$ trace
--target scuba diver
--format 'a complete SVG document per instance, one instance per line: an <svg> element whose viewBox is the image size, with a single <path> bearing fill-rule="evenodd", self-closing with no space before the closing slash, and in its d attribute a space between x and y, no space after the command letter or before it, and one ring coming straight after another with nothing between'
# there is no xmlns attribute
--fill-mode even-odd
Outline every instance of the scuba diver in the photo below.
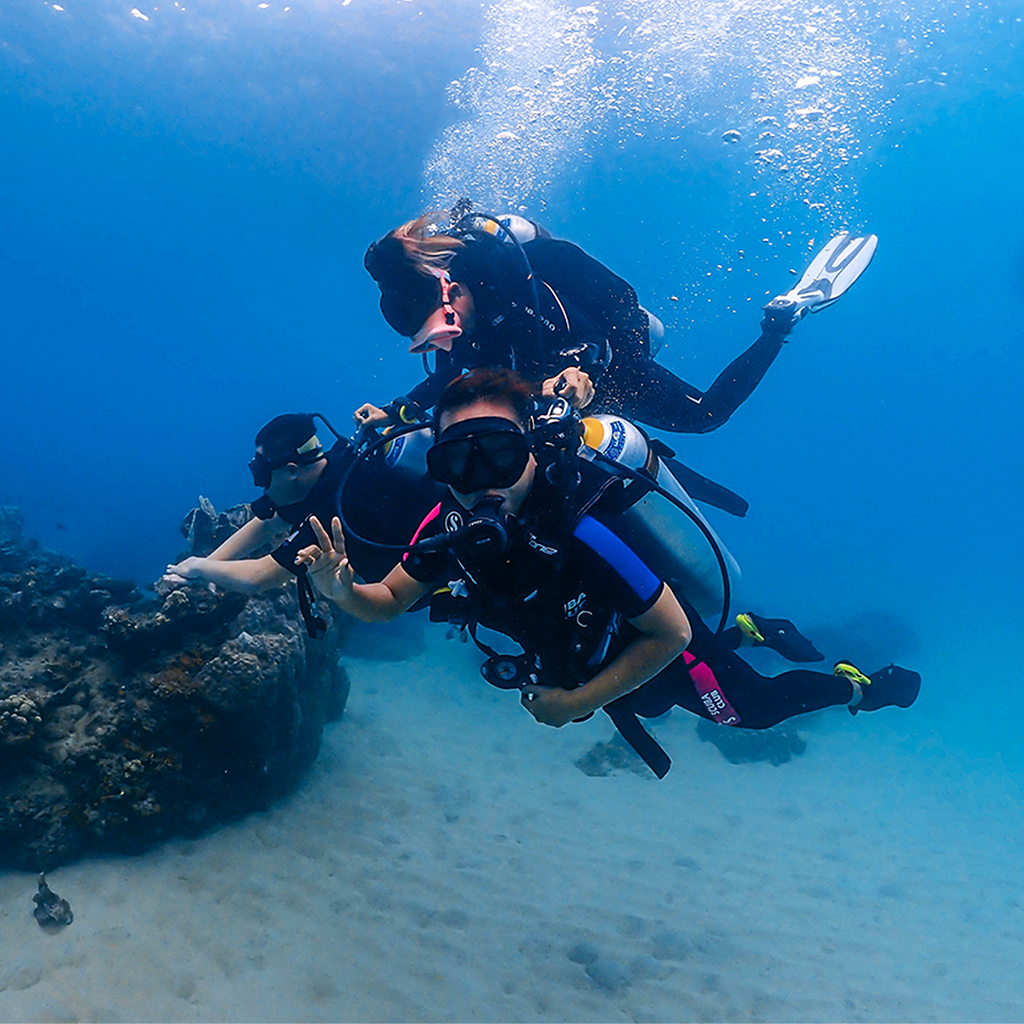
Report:
<svg viewBox="0 0 1024 1024"><path fill-rule="evenodd" d="M310 589L295 561L298 551L317 541L309 522L312 515L326 522L339 512L341 482L350 476L356 450L320 413L290 413L275 417L256 434L254 458L248 463L255 484L264 493L249 504L254 516L207 557L192 556L167 567L164 579L174 583L195 581L213 584L225 590L255 594L298 578L300 609L310 636L318 636L324 623L313 614ZM346 511L349 518L378 536L407 537L426 509L436 503L440 489L425 473L403 474L377 461L360 465L358 506ZM380 580L393 565L393 557L381 549L354 541L352 557L362 580ZM316 434L315 418L319 418L337 440L327 451ZM274 549L260 557L249 557L268 546ZM394 488L401 489L401 500L394 500ZM396 443L409 445L408 437Z"/></svg>
<svg viewBox="0 0 1024 1024"><path fill-rule="evenodd" d="M593 411L612 413L669 432L706 433L724 424L760 383L797 320L836 301L868 266L878 241L875 236L838 235L817 255L795 288L765 305L760 337L702 392L653 361L651 337L664 329L639 303L633 287L572 243L554 238L536 224L516 215L497 218L474 212L468 200L459 201L443 227L431 213L396 228L368 248L363 264L381 289L380 308L388 324L411 340L409 352L422 354L428 376L410 392L381 408L366 402L353 414L360 425L394 422L431 408L444 386L465 370L493 366L513 367L529 380L544 380L542 394L558 393L580 408L593 401ZM435 369L429 370L427 354L435 352Z"/></svg>
<svg viewBox="0 0 1024 1024"><path fill-rule="evenodd" d="M838 662L832 675L800 669L769 678L758 673L734 652L740 638L756 639L798 660L820 660L820 654L785 621L740 615L739 629L712 631L691 604L633 551L622 511L623 478L578 457L579 429L573 444L566 416L534 417L532 389L512 370L494 369L468 372L448 385L435 402L435 442L426 455L430 473L450 491L420 524L399 563L377 584L356 584L340 518L334 518L329 537L321 521L310 519L318 543L297 554L317 589L344 611L366 621L390 621L429 593L431 617L467 630L488 658L481 671L492 684L519 691L521 702L539 723L559 727L605 709L624 738L661 778L672 762L639 722L639 717L657 717L677 705L699 716L741 728L765 729L795 715L842 704L855 713L890 706L910 707L920 690L920 675L893 665L867 676L850 662ZM506 635L524 649L519 656L502 655L476 637L479 625Z"/></svg>

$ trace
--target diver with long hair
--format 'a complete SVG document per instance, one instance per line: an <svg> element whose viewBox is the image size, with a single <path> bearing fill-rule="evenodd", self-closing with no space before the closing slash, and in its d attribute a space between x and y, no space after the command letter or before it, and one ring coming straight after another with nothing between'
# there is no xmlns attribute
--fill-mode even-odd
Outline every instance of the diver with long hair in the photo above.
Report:
<svg viewBox="0 0 1024 1024"><path fill-rule="evenodd" d="M516 215L496 218L473 211L464 200L448 216L428 214L401 225L370 246L363 262L381 291L380 308L389 325L410 340L410 353L435 355L435 366L410 393L381 408L368 402L355 411L356 422L369 425L407 417L407 410L432 408L443 387L466 369L506 366L543 385L543 394L558 392L580 408L620 415L668 432L705 433L723 425L760 383L798 319L835 301L867 267L877 243L875 236L838 235L817 255L795 288L765 305L760 337L725 369L705 392L686 382L652 359L651 335L660 331L661 323L641 306L633 287L571 242L554 238L536 224Z"/></svg>

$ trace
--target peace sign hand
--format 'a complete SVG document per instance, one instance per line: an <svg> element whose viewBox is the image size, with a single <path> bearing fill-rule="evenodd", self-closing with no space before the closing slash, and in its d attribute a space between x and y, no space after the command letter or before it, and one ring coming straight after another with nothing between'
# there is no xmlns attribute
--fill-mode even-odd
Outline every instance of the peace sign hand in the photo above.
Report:
<svg viewBox="0 0 1024 1024"><path fill-rule="evenodd" d="M309 521L318 543L300 550L295 560L296 565L306 565L310 579L321 593L344 609L353 597L354 571L347 556L342 526L339 517L334 517L331 524L332 536L329 536L315 516L311 516Z"/></svg>

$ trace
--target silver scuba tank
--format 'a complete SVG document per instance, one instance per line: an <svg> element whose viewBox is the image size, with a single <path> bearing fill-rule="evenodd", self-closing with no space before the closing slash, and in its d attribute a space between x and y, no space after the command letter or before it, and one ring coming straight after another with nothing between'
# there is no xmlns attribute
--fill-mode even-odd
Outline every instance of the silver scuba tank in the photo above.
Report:
<svg viewBox="0 0 1024 1024"><path fill-rule="evenodd" d="M493 235L509 244L513 244L510 239L505 238L501 228L510 233L520 245L532 241L538 237L540 230L534 222L518 215L510 214L496 217L497 221L481 216L474 218L473 229Z"/></svg>
<svg viewBox="0 0 1024 1024"><path fill-rule="evenodd" d="M654 572L667 582L704 617L712 618L721 612L723 598L722 574L714 550L705 535L689 516L657 492L645 491L640 481L626 481L625 492L628 506L621 516L625 534L623 538ZM629 469L646 471L658 485L697 516L714 538L721 551L732 579L737 580L740 574L739 566L680 483L654 452L642 431L629 421L617 416L601 415L584 418L582 456L588 458L588 451L599 452ZM636 496L630 500L630 491Z"/></svg>
<svg viewBox="0 0 1024 1024"><path fill-rule="evenodd" d="M385 466L393 473L396 482L411 478L419 481L426 473L426 453L433 443L433 436L430 424L424 423L422 429L405 432L382 446L382 459Z"/></svg>

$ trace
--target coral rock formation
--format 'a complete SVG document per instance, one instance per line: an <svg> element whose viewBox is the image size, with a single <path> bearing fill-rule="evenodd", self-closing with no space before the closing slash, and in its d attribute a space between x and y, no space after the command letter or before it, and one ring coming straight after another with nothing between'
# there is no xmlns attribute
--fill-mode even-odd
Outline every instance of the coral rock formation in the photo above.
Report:
<svg viewBox="0 0 1024 1024"><path fill-rule="evenodd" d="M261 807L291 789L316 756L324 724L342 714L348 680L338 662L338 634L335 625L321 642L307 639L291 586L251 599L190 586L147 599L132 583L94 575L24 539L17 510L0 509L0 865L44 871L83 854L104 851L137 852L166 837L193 834Z"/></svg>

